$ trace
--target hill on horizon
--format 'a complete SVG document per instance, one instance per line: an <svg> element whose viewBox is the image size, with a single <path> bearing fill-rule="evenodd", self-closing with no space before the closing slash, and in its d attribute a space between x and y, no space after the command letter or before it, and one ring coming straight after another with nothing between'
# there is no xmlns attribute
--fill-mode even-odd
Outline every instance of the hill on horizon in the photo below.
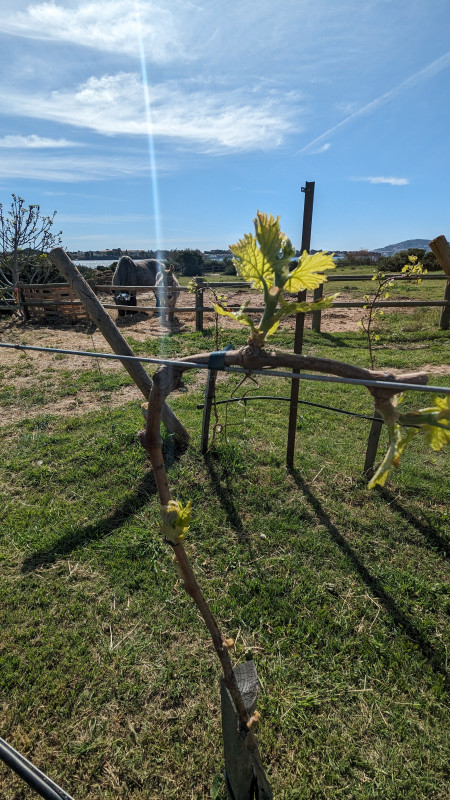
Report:
<svg viewBox="0 0 450 800"><path fill-rule="evenodd" d="M401 251L407 250L414 248L424 249L426 251L430 251L429 244L430 239L412 239L378 248L374 248L372 252L380 253L385 256L393 255Z"/></svg>

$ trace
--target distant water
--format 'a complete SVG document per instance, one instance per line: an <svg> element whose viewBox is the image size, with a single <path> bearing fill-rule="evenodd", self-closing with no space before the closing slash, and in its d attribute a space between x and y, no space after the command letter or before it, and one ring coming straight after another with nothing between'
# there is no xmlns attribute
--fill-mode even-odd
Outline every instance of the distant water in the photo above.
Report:
<svg viewBox="0 0 450 800"><path fill-rule="evenodd" d="M95 269L99 267L110 267L113 262L109 260L75 260L74 262L75 264Z"/></svg>

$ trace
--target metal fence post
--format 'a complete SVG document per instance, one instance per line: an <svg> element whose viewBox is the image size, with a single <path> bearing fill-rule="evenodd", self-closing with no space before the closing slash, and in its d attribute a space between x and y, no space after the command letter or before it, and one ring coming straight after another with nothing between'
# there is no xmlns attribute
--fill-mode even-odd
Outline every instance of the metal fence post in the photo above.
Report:
<svg viewBox="0 0 450 800"><path fill-rule="evenodd" d="M366 451L365 461L363 471L365 478L370 479L374 473L374 466L380 437L383 425L383 420L381 416L377 411L374 416L378 418L372 422L369 434Z"/></svg>
<svg viewBox="0 0 450 800"><path fill-rule="evenodd" d="M312 311L312 330L315 332L320 333L321 327L321 311ZM323 298L323 283L318 288L313 290L313 300L317 301Z"/></svg>
<svg viewBox="0 0 450 800"><path fill-rule="evenodd" d="M205 391L205 396L203 408L203 413L201 437L201 453L206 454L208 447L211 409L215 394L215 387L217 374L217 370L208 370Z"/></svg>
<svg viewBox="0 0 450 800"><path fill-rule="evenodd" d="M293 466L297 419L299 386L299 379L292 379L291 384L291 397L289 419L287 449L286 460L289 467ZM305 195L302 235L301 252L305 251L309 252L310 246L313 206L315 182L307 182L301 190ZM302 353L304 324L304 313L296 314L296 321L294 345L294 353L298 354ZM306 298L306 291L298 293L297 301L302 303Z"/></svg>
<svg viewBox="0 0 450 800"><path fill-rule="evenodd" d="M196 289L195 299L196 317L196 331L203 332L203 309L204 279L201 277L195 277Z"/></svg>

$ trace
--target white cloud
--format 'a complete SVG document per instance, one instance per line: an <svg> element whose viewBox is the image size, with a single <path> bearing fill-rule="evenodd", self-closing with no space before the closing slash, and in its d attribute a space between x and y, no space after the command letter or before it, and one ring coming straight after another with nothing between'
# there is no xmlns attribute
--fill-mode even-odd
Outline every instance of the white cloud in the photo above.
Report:
<svg viewBox="0 0 450 800"><path fill-rule="evenodd" d="M49 95L36 93L21 96L7 88L0 89L0 102L4 113L43 119L91 130L104 135L123 135L152 136L177 140L205 152L221 152L233 149L242 150L267 149L279 146L287 134L294 130L293 118L295 111L292 101L288 104L274 95L254 92L250 94L211 86L199 90L190 82L171 81L146 87L146 92L139 74L133 73L119 73L100 77L92 77L74 89L52 91ZM146 95L150 101L150 115L146 108Z"/></svg>
<svg viewBox="0 0 450 800"><path fill-rule="evenodd" d="M190 8L190 3L173 2L171 9L166 5L150 0L110 0L103 2L93 1L85 3L79 2L75 8L53 2L45 2L28 5L25 11L4 11L0 16L0 30L10 34L36 39L64 42L91 47L101 51L138 56L138 42L140 37L145 44L146 53L149 59L158 63L189 57L185 49L182 20Z"/></svg>
<svg viewBox="0 0 450 800"><path fill-rule="evenodd" d="M0 148L13 149L47 149L73 147L81 146L80 143L75 142L64 139L53 139L41 137L33 134L28 136L16 135L7 135L0 138Z"/></svg>
<svg viewBox="0 0 450 800"><path fill-rule="evenodd" d="M368 182L372 184L387 184L395 186L405 185L409 185L409 180L405 178L389 177L379 176L374 177L363 177L353 178L350 180Z"/></svg>

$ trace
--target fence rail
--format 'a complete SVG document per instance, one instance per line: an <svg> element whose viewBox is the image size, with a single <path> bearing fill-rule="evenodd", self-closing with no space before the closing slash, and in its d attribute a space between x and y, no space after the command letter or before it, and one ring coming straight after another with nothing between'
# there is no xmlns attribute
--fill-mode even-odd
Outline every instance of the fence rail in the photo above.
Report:
<svg viewBox="0 0 450 800"><path fill-rule="evenodd" d="M76 297L67 283L55 283L53 284L35 284L21 285L15 289L16 299L16 306L21 308L26 319L33 317L41 319L48 314L53 315L60 313L67 318L72 319L87 318L82 304ZM196 331L203 331L204 313L214 313L214 306L205 304L205 293L226 288L250 291L249 283L243 282L221 281L205 284L202 278L194 278L198 289L193 293L190 288L181 286L170 290L181 294L190 292L193 296L193 305L189 306L184 305L176 307L176 314L195 313ZM436 307L442 309L440 328L448 328L448 318L450 313L449 290L450 281L446 273L432 273L421 276L421 280L445 281L446 287L443 300L380 300L374 303L374 308L395 308ZM109 294L118 290L139 293L155 292L161 287L151 286L117 286L89 282L93 290L98 294ZM164 306L159 307L141 304L134 306L106 302L102 304L105 309L152 313L169 312L174 309ZM359 275L333 274L328 277L327 283L352 282L372 282L373 274ZM352 300L348 301L335 300L329 308L364 308L368 305L367 301ZM320 332L322 311L313 313L313 330ZM256 314L264 311L261 306L248 306L245 311ZM16 307L9 303L0 306L0 311L10 311ZM400 273L385 274L387 278L400 279ZM229 303L227 309L237 311L240 305ZM323 285L313 293L319 297L323 290ZM413 277L402 277L401 281L418 280Z"/></svg>

